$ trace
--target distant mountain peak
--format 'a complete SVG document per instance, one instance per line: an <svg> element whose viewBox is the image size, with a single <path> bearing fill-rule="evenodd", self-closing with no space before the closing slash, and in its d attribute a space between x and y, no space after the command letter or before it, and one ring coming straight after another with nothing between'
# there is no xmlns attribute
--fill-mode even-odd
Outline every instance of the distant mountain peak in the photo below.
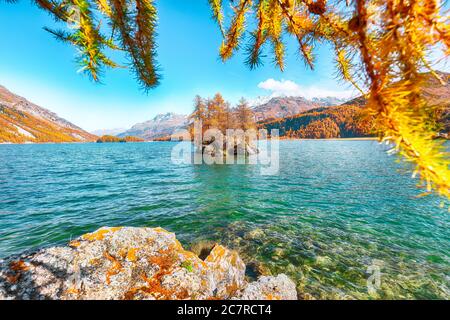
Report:
<svg viewBox="0 0 450 320"><path fill-rule="evenodd" d="M130 129L123 132L117 135L118 137L133 136L139 137L146 140L151 140L157 138L164 137L172 134L176 131L187 126L188 122L188 116L171 112L159 114L150 120L140 123L133 125Z"/></svg>
<svg viewBox="0 0 450 320"><path fill-rule="evenodd" d="M173 112L168 112L166 113L162 113L155 116L152 120L155 121L167 121L176 118L184 118L188 117L186 115L178 114L177 114Z"/></svg>
<svg viewBox="0 0 450 320"><path fill-rule="evenodd" d="M295 115L313 108L335 106L344 103L346 100L334 97L318 97L310 99L300 96L278 96L272 97L259 97L251 102L257 121L261 121L269 119L283 118Z"/></svg>
<svg viewBox="0 0 450 320"><path fill-rule="evenodd" d="M309 99L303 96L296 96L280 95L275 96L258 96L257 98L249 100L249 104L253 107L257 107L270 102L283 101L287 99L289 100L296 101L309 102L322 104L320 105L324 106L332 106L342 104L349 99L344 99L332 96L322 97L313 97Z"/></svg>
<svg viewBox="0 0 450 320"><path fill-rule="evenodd" d="M127 128L114 128L112 129L100 129L92 131L91 133L97 136L101 136L108 135L115 136L127 130L125 129Z"/></svg>

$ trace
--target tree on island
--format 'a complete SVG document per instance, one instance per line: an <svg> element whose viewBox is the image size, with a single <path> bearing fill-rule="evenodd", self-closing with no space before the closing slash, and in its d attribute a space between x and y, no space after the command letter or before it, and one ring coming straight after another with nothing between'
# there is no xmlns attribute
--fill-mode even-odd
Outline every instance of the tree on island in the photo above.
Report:
<svg viewBox="0 0 450 320"><path fill-rule="evenodd" d="M244 131L252 129L256 129L255 115L253 111L249 106L247 101L243 98L241 98L241 99L236 107L234 111L236 124L236 127L244 130Z"/></svg>
<svg viewBox="0 0 450 320"><path fill-rule="evenodd" d="M205 101L198 95L196 95L194 102L194 111L189 118L197 120L202 121L202 123L206 123L207 115L208 117L207 107Z"/></svg>
<svg viewBox="0 0 450 320"><path fill-rule="evenodd" d="M257 125L255 119L255 115L245 99L241 98L238 104L235 108L231 108L229 102L225 101L223 97L220 93L216 93L213 98L202 99L198 94L194 101L194 110L190 116L191 121L202 121L202 133L209 129L218 129L221 133L225 135L227 129L241 129L245 131L251 129L256 129ZM190 127L192 132L194 123L192 123Z"/></svg>
<svg viewBox="0 0 450 320"><path fill-rule="evenodd" d="M209 129L210 128L215 128L221 131L221 132L225 132L227 125L229 109L229 104L224 99L220 93L216 93L214 97L206 100L207 110L207 117L204 126Z"/></svg>
<svg viewBox="0 0 450 320"><path fill-rule="evenodd" d="M368 100L367 113L372 115L380 140L394 143L399 154L409 162L415 164L415 171L428 192L433 191L450 198L450 157L441 140L435 138L439 130L435 117L441 107L427 104L419 87L423 79L422 70L428 70L443 82L431 67L437 60L436 55L428 54L433 50L443 49L446 57L450 52L450 31L448 17L441 17L442 8L437 0L418 0L414 1L394 0L385 1L371 0L333 1L329 5L326 0L244 0L231 1L232 7L229 26L225 26L225 19L228 15L223 11L223 0L209 0L213 16L223 36L220 54L223 60L229 59L242 44L243 35L247 25L256 25L255 29L250 33L246 62L252 69L262 64L263 50L266 44L272 47L274 63L283 71L285 53L284 34L292 35L296 39L300 55L307 66L314 68L314 50L317 43L330 45L335 53L336 70L341 79L354 85ZM35 0L36 5L48 12L58 21L74 24L76 28L69 31L47 29L58 39L77 47L78 61L83 71L97 82L103 68L117 68L121 66L108 57L107 52L111 50L121 50L125 52L138 81L146 91L159 84L160 77L156 60L156 31L157 11L153 0L75 0L69 1L47 0ZM246 23L250 16L255 23Z"/></svg>
<svg viewBox="0 0 450 320"><path fill-rule="evenodd" d="M196 135L195 126L196 122L201 121L202 127L202 146L197 145L197 150L211 154L236 155L238 154L247 156L258 152L255 141L257 125L255 121L255 116L253 111L248 105L245 99L242 98L239 103L235 108L231 108L229 102L225 101L222 94L218 93L212 98L204 99L197 95L194 101L194 110L190 117L191 121L189 129L192 138ZM211 129L218 130L222 142L220 143ZM254 132L247 131L254 128Z"/></svg>

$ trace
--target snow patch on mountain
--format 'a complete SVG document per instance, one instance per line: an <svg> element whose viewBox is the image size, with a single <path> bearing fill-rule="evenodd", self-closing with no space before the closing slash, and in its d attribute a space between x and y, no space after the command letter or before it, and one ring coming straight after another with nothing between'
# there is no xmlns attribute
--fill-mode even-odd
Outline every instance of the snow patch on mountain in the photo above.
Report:
<svg viewBox="0 0 450 320"><path fill-rule="evenodd" d="M139 137L147 140L151 140L157 138L168 136L174 133L180 129L186 128L188 124L188 116L186 115L177 114L172 112L169 112L164 114L159 114L152 119L135 125L128 130L117 135L118 137L133 136Z"/></svg>

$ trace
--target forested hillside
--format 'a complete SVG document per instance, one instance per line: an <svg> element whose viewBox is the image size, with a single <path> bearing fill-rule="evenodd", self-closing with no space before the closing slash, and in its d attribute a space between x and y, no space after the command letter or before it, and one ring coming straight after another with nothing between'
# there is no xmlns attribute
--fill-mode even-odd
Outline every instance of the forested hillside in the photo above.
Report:
<svg viewBox="0 0 450 320"><path fill-rule="evenodd" d="M279 129L280 136L291 138L302 138L309 139L332 138L367 137L372 136L372 122L370 118L366 116L361 107L353 105L346 105L324 108L318 108L301 113L295 116L267 122L259 123L260 127L266 128L270 132L271 129Z"/></svg>
<svg viewBox="0 0 450 320"><path fill-rule="evenodd" d="M316 98L308 99L301 97L289 96L291 97L274 97L262 104L257 105L253 107L253 111L255 114L256 121L267 121L294 116L302 112L317 108L339 105L346 101L334 97L322 98Z"/></svg>
<svg viewBox="0 0 450 320"><path fill-rule="evenodd" d="M70 142L93 141L96 137L84 131L56 125L56 124L44 119L36 117L28 113L14 109L4 105L0 104L0 143L11 142L11 143L42 142Z"/></svg>
<svg viewBox="0 0 450 320"><path fill-rule="evenodd" d="M290 138L303 138L307 139L328 138L337 138L368 137L374 135L373 126L373 119L363 111L367 101L361 96L347 102L340 106L336 106L324 108L317 108L306 111L290 117L260 122L259 125L269 130L274 129L280 129L280 136L284 136ZM437 72L438 76L444 81L441 82L429 73L424 75L425 80L422 84L422 93L430 105L439 107L434 109L434 117L442 137L449 138L450 128L450 78L448 73L441 72Z"/></svg>
<svg viewBox="0 0 450 320"><path fill-rule="evenodd" d="M13 143L40 142L80 142L95 141L96 136L89 133L52 112L33 103L11 92L4 87L0 86L0 143L4 143L9 142Z"/></svg>

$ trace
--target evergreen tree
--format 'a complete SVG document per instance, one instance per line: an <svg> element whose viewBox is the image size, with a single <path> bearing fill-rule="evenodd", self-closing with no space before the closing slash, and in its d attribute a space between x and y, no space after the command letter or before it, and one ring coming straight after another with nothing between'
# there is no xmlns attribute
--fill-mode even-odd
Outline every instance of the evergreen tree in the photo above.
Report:
<svg viewBox="0 0 450 320"><path fill-rule="evenodd" d="M237 128L242 129L245 131L251 129L256 129L255 115L254 115L253 111L249 106L247 101L243 98L241 98L237 106L235 111Z"/></svg>
<svg viewBox="0 0 450 320"><path fill-rule="evenodd" d="M194 97L194 111L191 115L190 118L194 120L199 120L203 122L207 119L207 111L205 102L199 95L196 95L195 99Z"/></svg>
<svg viewBox="0 0 450 320"><path fill-rule="evenodd" d="M194 127L195 121L201 121L202 125L202 134L205 130L205 125L207 122L207 109L205 101L198 95L194 98L194 110L190 116L191 124L189 127L189 130L192 137L194 133Z"/></svg>
<svg viewBox="0 0 450 320"><path fill-rule="evenodd" d="M220 93L216 93L214 97L208 100L207 105L207 110L208 115L207 119L207 128L209 129L211 128L220 130L221 132L225 132L227 125L228 118L227 114L228 108L229 110L228 104L224 99Z"/></svg>

